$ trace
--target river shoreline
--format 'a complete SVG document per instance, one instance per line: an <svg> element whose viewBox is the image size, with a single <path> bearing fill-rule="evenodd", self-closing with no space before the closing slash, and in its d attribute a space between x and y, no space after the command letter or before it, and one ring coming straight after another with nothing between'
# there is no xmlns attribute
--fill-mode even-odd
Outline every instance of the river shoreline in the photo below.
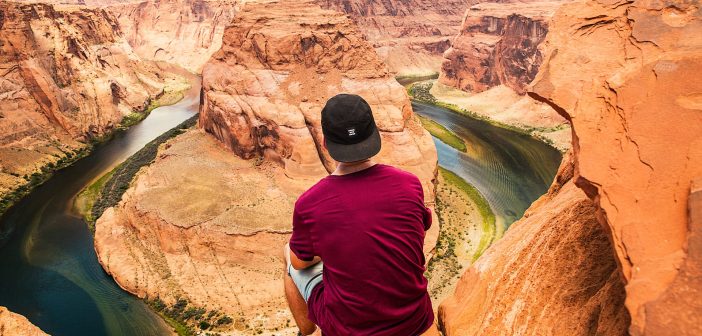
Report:
<svg viewBox="0 0 702 336"><path fill-rule="evenodd" d="M91 139L72 151L67 151L61 156L56 157L56 160L46 163L28 176L27 182L12 189L0 198L0 219L11 208L34 190L48 181L55 173L71 166L83 158L90 156L97 148L113 139L116 135L127 130L145 119L155 108L175 104L183 98L190 86L183 69L178 69L174 66L169 64L162 64L162 66L180 77L180 85L173 87L165 86L164 90L152 97L149 97L141 111L136 111L124 116L119 124L104 134ZM6 228L0 227L0 248L4 241L11 234L12 228Z"/></svg>
<svg viewBox="0 0 702 336"><path fill-rule="evenodd" d="M494 119L487 115L468 110L448 101L443 101L430 92L438 77L438 74L431 76L400 76L396 77L397 81L406 88L408 94L413 101L429 104L447 109L457 114L478 120L486 122L494 126L502 128L522 134L527 135L557 150L563 154L569 149L538 132L544 131L536 127L528 127L524 125L506 123ZM565 129L569 125L563 124L566 126L556 128L555 130Z"/></svg>

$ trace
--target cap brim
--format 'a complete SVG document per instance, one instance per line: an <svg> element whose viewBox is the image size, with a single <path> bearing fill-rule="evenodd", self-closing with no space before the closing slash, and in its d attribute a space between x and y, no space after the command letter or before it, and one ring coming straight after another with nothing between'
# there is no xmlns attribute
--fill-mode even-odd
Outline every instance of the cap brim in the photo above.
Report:
<svg viewBox="0 0 702 336"><path fill-rule="evenodd" d="M381 146L381 138L378 129L376 128L371 136L359 143L348 145L339 144L331 142L325 139L325 145L331 157L338 162L352 162L364 160L372 157L379 153Z"/></svg>

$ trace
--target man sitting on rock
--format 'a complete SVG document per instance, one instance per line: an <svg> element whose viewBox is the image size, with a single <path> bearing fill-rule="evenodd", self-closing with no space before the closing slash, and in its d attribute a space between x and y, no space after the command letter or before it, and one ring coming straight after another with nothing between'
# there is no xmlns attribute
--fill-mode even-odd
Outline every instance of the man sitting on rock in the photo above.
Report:
<svg viewBox="0 0 702 336"><path fill-rule="evenodd" d="M402 336L416 336L427 330L433 322L433 314L425 276L423 245L425 232L431 226L431 212L424 204L422 185L418 178L412 174L387 165L375 163L370 159L380 151L382 141L370 108L364 99L357 95L341 94L330 99L322 111L321 125L324 136L324 144L332 158L339 162L336 170L301 195L295 204L292 237L285 247L286 267L285 286L286 298L301 334L310 335L319 326L325 336L345 335Z"/></svg>

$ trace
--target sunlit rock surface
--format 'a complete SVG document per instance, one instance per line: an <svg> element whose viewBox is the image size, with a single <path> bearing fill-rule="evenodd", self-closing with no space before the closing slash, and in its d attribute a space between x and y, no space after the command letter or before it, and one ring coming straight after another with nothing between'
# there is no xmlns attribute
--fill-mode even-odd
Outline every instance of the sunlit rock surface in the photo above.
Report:
<svg viewBox="0 0 702 336"><path fill-rule="evenodd" d="M615 3L591 1L564 6L554 18L547 41L549 52L532 89L535 97L550 103L573 122L576 161L575 181L598 205L600 222L610 233L627 286L627 306L632 318L631 335L696 335L701 333L702 299L702 284L691 275L699 275L700 264L697 231L689 206L691 181L702 176L702 85L698 79L702 73L702 14L699 4L672 1Z"/></svg>
<svg viewBox="0 0 702 336"><path fill-rule="evenodd" d="M6 308L0 306L0 336L46 336L47 334L27 320L24 316L11 312Z"/></svg>
<svg viewBox="0 0 702 336"><path fill-rule="evenodd" d="M196 73L200 73L204 64L214 52L220 49L224 29L231 21L235 14L240 1L232 0L180 0L166 1L154 0L141 2L108 6L107 10L114 13L127 40L139 56L145 59L164 61L177 64Z"/></svg>
<svg viewBox="0 0 702 336"><path fill-rule="evenodd" d="M47 164L53 165L68 153L85 146L88 141L106 134L116 127L125 115L145 109L150 100L162 94L164 85L175 78L154 64L144 62L132 52L113 16L101 9L55 6L44 4L22 4L0 1L0 134L0 192L2 196L32 179L31 175Z"/></svg>

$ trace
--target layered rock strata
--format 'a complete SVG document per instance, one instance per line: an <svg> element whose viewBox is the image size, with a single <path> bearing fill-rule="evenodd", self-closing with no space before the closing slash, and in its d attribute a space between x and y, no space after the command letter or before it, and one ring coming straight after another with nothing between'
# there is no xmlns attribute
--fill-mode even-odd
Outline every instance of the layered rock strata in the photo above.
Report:
<svg viewBox="0 0 702 336"><path fill-rule="evenodd" d="M623 284L606 230L597 222L595 205L573 182L573 157L567 154L556 178L548 193L540 198L528 209L523 218L513 224L502 239L492 245L460 279L454 294L442 303L439 309L439 328L447 335L624 335L629 324L629 316L623 308L625 296Z"/></svg>
<svg viewBox="0 0 702 336"><path fill-rule="evenodd" d="M0 336L13 336L17 335L28 336L47 336L47 334L27 320L24 316L13 313L6 308L0 306Z"/></svg>
<svg viewBox="0 0 702 336"><path fill-rule="evenodd" d="M392 0L388 1L366 0L316 0L324 8L340 11L350 15L373 46L381 58L388 66L391 73L399 75L427 75L439 72L442 60L442 53L447 50L450 45L450 41L459 31L464 10L474 1L466 0Z"/></svg>
<svg viewBox="0 0 702 336"><path fill-rule="evenodd" d="M75 151L84 147L87 142L108 133L118 125L123 117L131 113L144 110L152 99L162 94L164 85L176 79L154 64L142 62L133 52L122 36L116 20L104 10L69 7L56 7L44 4L22 4L0 1L0 131L0 193L4 196L13 190L34 180L33 174L40 173L41 166L48 169L76 155Z"/></svg>
<svg viewBox="0 0 702 336"><path fill-rule="evenodd" d="M220 49L224 28L230 23L236 12L239 1L233 0L179 0L161 1L155 0L121 5L108 6L107 10L114 13L127 40L138 55L145 59L163 61L179 65L196 73L200 73L204 64L214 52Z"/></svg>
<svg viewBox="0 0 702 336"><path fill-rule="evenodd" d="M575 182L599 206L598 219L610 233L626 285L627 296L626 305L632 317L631 335L695 335L700 333L702 286L698 280L693 280L700 268L698 227L693 217L698 211L690 209L691 181L702 176L702 85L698 79L702 72L702 8L693 2L662 1L658 2L639 1L620 3L592 1L565 5L553 19L547 40L548 56L534 82L531 95L550 104L573 123L575 158Z"/></svg>
<svg viewBox="0 0 702 336"><path fill-rule="evenodd" d="M140 171L118 206L108 209L96 223L95 243L100 262L123 288L141 297L158 298L171 305L178 298L185 298L194 305L219 310L234 318L234 323L226 326L227 332L242 336L262 332L292 332L295 328L285 303L282 288L283 267L282 246L289 238L294 202L301 193L335 167L321 145L320 111L327 98L339 92L353 92L365 96L371 105L382 134L384 148L377 160L399 166L418 175L423 182L427 203L433 203L437 156L430 136L414 117L405 90L388 73L370 45L364 40L352 21L341 13L325 10L308 2L275 1L246 6L226 30L222 48L204 67L200 127L175 138L161 147L156 162ZM432 249L438 230L438 224L428 235L427 253Z"/></svg>
<svg viewBox="0 0 702 336"><path fill-rule="evenodd" d="M535 203L525 216L464 275L455 293L440 308L441 325L447 335L470 335L492 330L491 334L579 334L700 335L701 298L700 217L701 212L699 179L702 174L702 88L696 79L702 71L701 10L693 3L636 1L618 3L590 1L564 5L553 18L545 44L545 60L528 94L548 104L571 121L573 129L573 169L571 182L563 184L563 172L547 195ZM624 308L620 304L622 283L626 294ZM550 233L562 230L555 239ZM540 297L530 296L541 291Z"/></svg>
<svg viewBox="0 0 702 336"><path fill-rule="evenodd" d="M279 163L289 177L318 179L334 169L335 164L322 145L320 112L327 99L341 92L360 94L371 105L383 142L379 159L415 173L424 183L427 200L433 200L433 182L436 171L436 153L430 136L415 118L406 91L390 75L385 66L351 21L339 13L322 9L309 2L280 1L246 7L227 29L221 50L217 52L203 70L203 102L200 112L200 125L238 155L246 159L261 157Z"/></svg>
<svg viewBox="0 0 702 336"><path fill-rule="evenodd" d="M459 34L453 40L450 49L445 52L439 81L444 84L470 92L481 92L498 85L504 85L524 95L526 85L533 80L544 58L540 46L548 31L548 21L555 11L564 1L560 0L525 2L502 2L498 3L486 2L474 5L467 9Z"/></svg>

